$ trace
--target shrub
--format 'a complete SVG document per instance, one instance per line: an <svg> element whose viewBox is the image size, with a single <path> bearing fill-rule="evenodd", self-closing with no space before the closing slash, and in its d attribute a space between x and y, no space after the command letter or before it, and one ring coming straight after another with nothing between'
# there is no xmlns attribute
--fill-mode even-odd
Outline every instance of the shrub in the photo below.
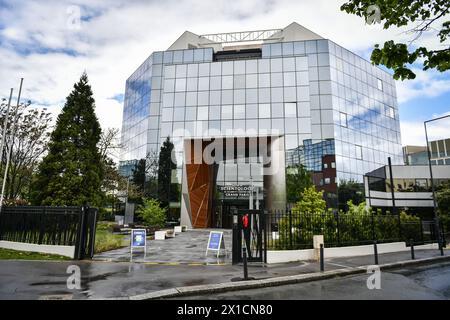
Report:
<svg viewBox="0 0 450 320"><path fill-rule="evenodd" d="M166 209L161 207L159 201L152 199L145 199L143 204L138 207L137 213L142 219L145 224L152 227L163 227L167 217L167 213Z"/></svg>

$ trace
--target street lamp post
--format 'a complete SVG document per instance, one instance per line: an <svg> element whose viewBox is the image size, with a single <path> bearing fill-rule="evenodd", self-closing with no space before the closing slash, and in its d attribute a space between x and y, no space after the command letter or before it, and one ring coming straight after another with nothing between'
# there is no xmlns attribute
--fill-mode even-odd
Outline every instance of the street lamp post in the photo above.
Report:
<svg viewBox="0 0 450 320"><path fill-rule="evenodd" d="M427 128L427 124L431 122L441 120L445 118L449 118L450 116L450 115L446 115L441 117L430 120L425 121L424 123L425 133L427 148L428 162L430 174L430 179L432 191L433 199L433 207L436 231L438 243L440 249L443 244L439 227L439 218L437 212L437 205L435 187L433 179L433 174L431 160L431 153L429 145Z"/></svg>
<svg viewBox="0 0 450 320"><path fill-rule="evenodd" d="M17 128L18 128L19 112L20 102L23 82L24 78L21 78L19 90L17 100L17 105L15 111L13 126L11 136L11 140L10 147L7 151L7 160L2 183L2 187L0 197L0 213L2 208L3 203L7 177L11 158L13 150L14 142L15 137ZM6 135L6 131L4 134Z"/></svg>

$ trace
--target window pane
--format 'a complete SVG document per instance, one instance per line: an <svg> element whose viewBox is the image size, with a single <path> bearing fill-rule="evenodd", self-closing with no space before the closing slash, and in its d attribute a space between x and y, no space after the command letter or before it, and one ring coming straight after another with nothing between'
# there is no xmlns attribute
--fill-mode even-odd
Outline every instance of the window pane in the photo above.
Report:
<svg viewBox="0 0 450 320"><path fill-rule="evenodd" d="M270 104L259 104L259 118L270 118L271 112Z"/></svg>
<svg viewBox="0 0 450 320"><path fill-rule="evenodd" d="M297 117L297 104L295 103L286 103L284 104L285 110L285 117Z"/></svg>
<svg viewBox="0 0 450 320"><path fill-rule="evenodd" d="M245 117L245 105L234 105L234 119L244 119Z"/></svg>
<svg viewBox="0 0 450 320"><path fill-rule="evenodd" d="M233 106L231 105L224 105L226 106L222 106L222 110L221 115L222 113L222 119L232 119L233 117Z"/></svg>

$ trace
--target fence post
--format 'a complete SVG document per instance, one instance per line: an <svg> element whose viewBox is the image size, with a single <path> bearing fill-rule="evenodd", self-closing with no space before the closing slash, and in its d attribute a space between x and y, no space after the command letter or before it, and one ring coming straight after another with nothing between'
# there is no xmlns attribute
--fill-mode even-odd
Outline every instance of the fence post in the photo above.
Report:
<svg viewBox="0 0 450 320"><path fill-rule="evenodd" d="M337 225L337 238L338 246L340 246L340 225L339 214L339 210L336 211Z"/></svg>
<svg viewBox="0 0 450 320"><path fill-rule="evenodd" d="M374 214L372 210L371 214L371 218L372 232L372 240L375 241L376 241L375 231L374 218Z"/></svg>
<svg viewBox="0 0 450 320"><path fill-rule="evenodd" d="M264 240L263 238L264 243L263 247L264 253L263 263L267 263L267 230L269 229L267 225L266 217L266 213L265 211L261 211L261 217L263 221L262 225L263 227L263 234Z"/></svg>
<svg viewBox="0 0 450 320"><path fill-rule="evenodd" d="M412 239L410 239L410 243L411 255L411 259L413 260L415 259L414 244L414 240Z"/></svg>
<svg viewBox="0 0 450 320"><path fill-rule="evenodd" d="M377 246L377 242L375 239L373 246L374 244L374 251L375 265L378 265L378 255Z"/></svg>
<svg viewBox="0 0 450 320"><path fill-rule="evenodd" d="M402 239L402 235L401 224L400 213L398 213L398 218L399 234L399 241L403 240Z"/></svg>
<svg viewBox="0 0 450 320"><path fill-rule="evenodd" d="M424 240L423 227L422 218L418 218L420 219L420 227L421 243L423 244L425 243Z"/></svg>
<svg viewBox="0 0 450 320"><path fill-rule="evenodd" d="M320 247L320 271L323 272L324 270L324 246L321 242Z"/></svg>
<svg viewBox="0 0 450 320"><path fill-rule="evenodd" d="M45 220L46 208L44 205L42 212L40 216L39 227L39 233L38 244L42 244L44 233L44 226L43 219L45 223Z"/></svg>
<svg viewBox="0 0 450 320"><path fill-rule="evenodd" d="M293 249L292 238L292 212L291 210L287 212L289 212L289 249L291 250Z"/></svg>

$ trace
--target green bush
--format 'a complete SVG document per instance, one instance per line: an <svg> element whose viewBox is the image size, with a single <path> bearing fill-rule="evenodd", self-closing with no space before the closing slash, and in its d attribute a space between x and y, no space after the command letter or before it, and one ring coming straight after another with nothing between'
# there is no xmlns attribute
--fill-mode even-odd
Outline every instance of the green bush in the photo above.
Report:
<svg viewBox="0 0 450 320"><path fill-rule="evenodd" d="M159 201L152 199L145 199L143 204L138 207L137 213L142 219L145 224L151 227L159 227L159 228L163 227L165 222L167 218L167 210L160 205Z"/></svg>
<svg viewBox="0 0 450 320"><path fill-rule="evenodd" d="M286 249L303 249L312 247L314 235L323 235L325 244L330 244L344 246L359 245L372 243L374 238L380 242L408 241L412 239L419 242L421 235L420 218L400 212L401 234L399 228L399 217L396 215L373 213L371 208L367 208L364 202L356 206L350 200L347 204L349 209L345 212L334 213L330 210L319 213L302 212L298 210L293 210L290 217L287 215L278 220L279 239L272 241L271 249L281 250Z"/></svg>

